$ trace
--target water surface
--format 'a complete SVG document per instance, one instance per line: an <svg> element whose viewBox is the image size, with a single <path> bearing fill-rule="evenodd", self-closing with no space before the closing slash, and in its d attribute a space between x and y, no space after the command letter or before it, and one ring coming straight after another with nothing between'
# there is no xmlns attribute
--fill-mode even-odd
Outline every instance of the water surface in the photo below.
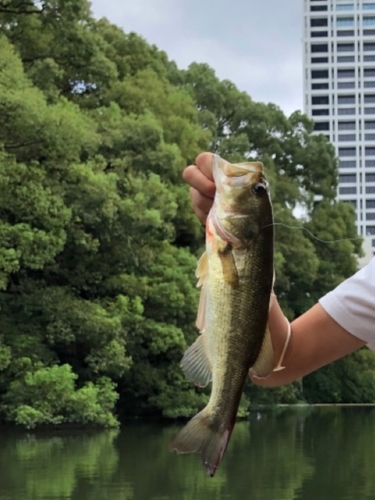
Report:
<svg viewBox="0 0 375 500"><path fill-rule="evenodd" d="M237 424L222 465L214 479L207 477L203 471L198 456L179 456L169 453L165 447L179 426L143 423L124 425L121 431L42 434L5 432L0 433L0 500L225 500L375 500L375 408L341 408L308 408L284 409L275 412L261 412L252 414L249 421Z"/></svg>

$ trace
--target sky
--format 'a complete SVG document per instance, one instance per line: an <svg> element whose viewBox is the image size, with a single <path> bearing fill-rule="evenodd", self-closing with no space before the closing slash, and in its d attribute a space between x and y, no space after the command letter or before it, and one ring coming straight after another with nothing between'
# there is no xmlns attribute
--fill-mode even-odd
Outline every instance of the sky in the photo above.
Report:
<svg viewBox="0 0 375 500"><path fill-rule="evenodd" d="M276 103L288 115L298 109L302 109L303 98L302 63L302 21L303 1L298 0L132 0L123 2L118 0L91 0L93 14L96 18L105 17L111 22L123 28L125 32L135 32L142 36L150 43L165 51L170 59L174 60L180 69L187 68L191 62L205 62L213 68L220 79L230 79L240 90L245 91L256 101Z"/></svg>

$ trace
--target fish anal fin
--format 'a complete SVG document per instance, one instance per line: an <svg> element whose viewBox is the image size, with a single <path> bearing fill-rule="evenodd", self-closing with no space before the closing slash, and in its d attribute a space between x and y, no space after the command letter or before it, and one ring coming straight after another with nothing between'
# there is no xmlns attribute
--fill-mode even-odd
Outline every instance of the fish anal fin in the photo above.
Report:
<svg viewBox="0 0 375 500"><path fill-rule="evenodd" d="M195 383L199 387L206 387L212 380L212 371L210 361L208 357L205 343L206 337L203 332L190 347L186 351L181 362L181 367L183 372L187 378Z"/></svg>
<svg viewBox="0 0 375 500"><path fill-rule="evenodd" d="M170 445L170 449L179 453L197 453L201 455L202 462L208 474L213 477L217 471L226 449L234 426L234 421L225 426L218 422L213 421L209 418L207 407L189 421L187 425L175 436Z"/></svg>
<svg viewBox="0 0 375 500"><path fill-rule="evenodd" d="M265 334L260 352L257 359L255 363L250 370L251 374L256 376L258 378L265 378L271 374L273 370L274 366L274 351L272 343L271 336L268 325L267 325Z"/></svg>
<svg viewBox="0 0 375 500"><path fill-rule="evenodd" d="M224 249L219 251L218 254L221 261L222 266L223 276L226 282L233 286L237 286L239 281L238 273L237 270L234 258L231 244L227 244Z"/></svg>

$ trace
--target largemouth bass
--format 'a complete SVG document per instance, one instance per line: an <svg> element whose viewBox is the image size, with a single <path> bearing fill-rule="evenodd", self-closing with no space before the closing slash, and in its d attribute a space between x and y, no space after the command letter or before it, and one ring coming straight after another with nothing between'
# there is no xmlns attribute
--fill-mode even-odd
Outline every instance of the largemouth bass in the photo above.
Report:
<svg viewBox="0 0 375 500"><path fill-rule="evenodd" d="M235 423L238 408L246 379L250 370L259 377L265 377L273 371L274 355L268 327L268 313L273 283L273 252L274 232L272 208L268 185L263 172L263 166L260 162L230 164L218 156L213 157L213 174L216 187L215 199L206 224L206 250L199 261L197 269L198 286L202 286L197 322L197 326L201 333L196 341L186 352L181 363L185 375L197 385L204 388L212 381L212 389L208 405L189 422L172 441L171 448L180 453L199 453L209 475L214 476L226 449Z"/></svg>

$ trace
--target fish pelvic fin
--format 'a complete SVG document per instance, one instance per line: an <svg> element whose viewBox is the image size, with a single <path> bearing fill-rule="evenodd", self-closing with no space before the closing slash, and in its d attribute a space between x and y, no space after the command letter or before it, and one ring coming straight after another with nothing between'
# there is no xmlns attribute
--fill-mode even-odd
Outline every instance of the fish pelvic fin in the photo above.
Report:
<svg viewBox="0 0 375 500"><path fill-rule="evenodd" d="M271 336L268 324L267 323L266 331L261 349L257 359L254 365L250 368L250 373L258 378L265 378L271 374L273 370L274 366L274 351L272 343Z"/></svg>
<svg viewBox="0 0 375 500"><path fill-rule="evenodd" d="M207 278L208 272L208 256L206 251L203 253L198 261L195 275L198 279L197 286L198 288L202 286L205 282Z"/></svg>
<svg viewBox="0 0 375 500"><path fill-rule="evenodd" d="M222 424L210 418L207 407L189 421L187 425L176 435L170 444L171 451L175 451L180 454L195 453L201 455L202 463L208 474L213 478L220 464L226 449L235 423L235 418L225 429Z"/></svg>
<svg viewBox="0 0 375 500"><path fill-rule="evenodd" d="M207 299L207 283L204 283L201 289L200 297L197 315L196 322L196 326L201 333L205 330L206 319Z"/></svg>
<svg viewBox="0 0 375 500"><path fill-rule="evenodd" d="M207 339L205 334L203 332L196 340L186 351L181 361L180 365L185 376L199 387L206 387L212 380L212 369L210 361L208 357L207 351L205 343Z"/></svg>

